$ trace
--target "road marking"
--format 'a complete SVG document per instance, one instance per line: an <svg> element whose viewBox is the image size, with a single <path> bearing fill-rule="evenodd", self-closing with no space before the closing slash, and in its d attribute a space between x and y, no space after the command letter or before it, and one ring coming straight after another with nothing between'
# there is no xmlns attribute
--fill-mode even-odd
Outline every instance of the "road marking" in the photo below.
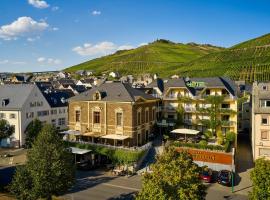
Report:
<svg viewBox="0 0 270 200"><path fill-rule="evenodd" d="M137 191L140 191L140 189L129 187L122 186L110 184L108 183L102 183L102 185L111 186L111 187L115 187L123 189L124 189L135 191L133 190Z"/></svg>

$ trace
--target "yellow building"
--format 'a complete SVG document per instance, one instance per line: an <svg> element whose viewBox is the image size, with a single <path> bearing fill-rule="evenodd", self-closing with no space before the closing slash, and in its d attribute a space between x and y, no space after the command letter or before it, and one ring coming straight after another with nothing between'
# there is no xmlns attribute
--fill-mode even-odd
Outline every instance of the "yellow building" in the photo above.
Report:
<svg viewBox="0 0 270 200"><path fill-rule="evenodd" d="M221 122L216 131L221 131L224 135L228 132L233 132L237 133L237 101L235 87L231 80L219 77L212 77L210 78L188 78L172 79L163 82L163 117L168 120L172 120L177 121L179 117L179 107L182 111L182 116L181 118L185 128L195 129L203 132L210 128L201 123L205 120L209 120L210 118L209 113L202 111L212 106L206 99L210 96L224 96L223 101L218 105L218 109L217 120ZM152 87L158 89L153 84Z"/></svg>

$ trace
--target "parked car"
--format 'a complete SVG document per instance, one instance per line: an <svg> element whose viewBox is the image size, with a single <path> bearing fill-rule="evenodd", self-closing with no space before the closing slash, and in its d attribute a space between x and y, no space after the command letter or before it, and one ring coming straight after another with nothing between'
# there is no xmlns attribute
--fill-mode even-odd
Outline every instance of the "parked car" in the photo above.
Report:
<svg viewBox="0 0 270 200"><path fill-rule="evenodd" d="M230 186L231 186L232 182L232 172L227 170L223 170L219 171L217 179L218 183L223 185Z"/></svg>
<svg viewBox="0 0 270 200"><path fill-rule="evenodd" d="M207 183L211 183L213 179L213 174L211 169L209 168L204 168L201 173L200 175L200 179L204 182Z"/></svg>

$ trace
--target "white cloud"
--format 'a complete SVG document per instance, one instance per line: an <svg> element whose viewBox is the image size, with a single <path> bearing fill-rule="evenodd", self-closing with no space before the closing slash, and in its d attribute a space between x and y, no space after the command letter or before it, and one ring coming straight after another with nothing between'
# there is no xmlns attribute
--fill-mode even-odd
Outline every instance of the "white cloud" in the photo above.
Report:
<svg viewBox="0 0 270 200"><path fill-rule="evenodd" d="M60 29L57 27L53 27L52 30L54 31L58 31Z"/></svg>
<svg viewBox="0 0 270 200"><path fill-rule="evenodd" d="M0 60L0 64L6 64L10 61L7 60Z"/></svg>
<svg viewBox="0 0 270 200"><path fill-rule="evenodd" d="M23 16L25 17L20 17L16 20L10 24L1 26L0 29L0 38L1 38L5 40L15 40L19 37L22 37L31 35L35 35L47 29L50 26L44 21L38 22L29 17Z"/></svg>
<svg viewBox="0 0 270 200"><path fill-rule="evenodd" d="M137 46L141 47L139 46L144 46L148 44L149 43L141 43Z"/></svg>
<svg viewBox="0 0 270 200"><path fill-rule="evenodd" d="M7 60L0 60L0 65L8 64L15 65L23 65L27 63L23 61L12 61L5 59Z"/></svg>
<svg viewBox="0 0 270 200"><path fill-rule="evenodd" d="M131 45L122 45L118 47L117 50L128 50L136 48L135 47Z"/></svg>
<svg viewBox="0 0 270 200"><path fill-rule="evenodd" d="M27 40L29 42L33 42L40 39L40 36L35 36L37 37L28 37Z"/></svg>
<svg viewBox="0 0 270 200"><path fill-rule="evenodd" d="M86 43L81 46L79 46L75 47L71 50L82 56L90 56L95 57L107 55L115 52L119 50L125 50L134 49L135 47L131 45L120 45L120 46L113 43L113 42L104 41L96 44L94 44Z"/></svg>
<svg viewBox="0 0 270 200"><path fill-rule="evenodd" d="M63 62L59 59L47 58L43 57L39 57L37 60L37 62L41 63L42 64L47 64L52 65L50 64L58 65L62 63Z"/></svg>
<svg viewBox="0 0 270 200"><path fill-rule="evenodd" d="M33 6L40 9L48 8L50 6L46 1L42 0L28 0L28 3Z"/></svg>
<svg viewBox="0 0 270 200"><path fill-rule="evenodd" d="M59 10L59 7L57 6L53 6L55 7L51 7L53 8L50 10L55 11Z"/></svg>
<svg viewBox="0 0 270 200"><path fill-rule="evenodd" d="M73 51L80 55L85 56L97 56L106 55L111 53L119 48L114 44L115 43L104 41L104 42L98 43L94 45L90 44L91 43L86 43L82 46L78 46L73 48L72 51Z"/></svg>
<svg viewBox="0 0 270 200"><path fill-rule="evenodd" d="M94 10L93 12L92 10L92 15L96 16L97 15L101 15L101 11Z"/></svg>

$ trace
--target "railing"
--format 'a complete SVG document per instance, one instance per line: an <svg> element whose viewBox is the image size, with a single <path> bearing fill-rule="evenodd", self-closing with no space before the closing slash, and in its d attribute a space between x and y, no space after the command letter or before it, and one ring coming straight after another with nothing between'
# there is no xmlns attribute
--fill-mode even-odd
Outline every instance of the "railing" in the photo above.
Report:
<svg viewBox="0 0 270 200"><path fill-rule="evenodd" d="M182 121L186 124L192 124L192 119L185 119Z"/></svg>
<svg viewBox="0 0 270 200"><path fill-rule="evenodd" d="M165 96L164 99L167 99L176 100L182 96L180 95L167 95L169 96Z"/></svg>
<svg viewBox="0 0 270 200"><path fill-rule="evenodd" d="M184 107L185 112L195 112L196 110L196 108L189 106L185 106L187 107Z"/></svg>
<svg viewBox="0 0 270 200"><path fill-rule="evenodd" d="M234 121L230 121L224 120L222 121L221 122L221 126L234 126L235 122Z"/></svg>
<svg viewBox="0 0 270 200"><path fill-rule="evenodd" d="M176 108L172 106L164 106L163 109L165 111L177 111L177 108Z"/></svg>
<svg viewBox="0 0 270 200"><path fill-rule="evenodd" d="M138 147L131 147L117 146L109 145L98 143L88 142L80 140L81 141L75 141L67 140L68 142L82 144L87 144L95 146L104 147L112 149L119 149L131 151L141 151L149 149L152 145L152 142L149 142L142 146Z"/></svg>

